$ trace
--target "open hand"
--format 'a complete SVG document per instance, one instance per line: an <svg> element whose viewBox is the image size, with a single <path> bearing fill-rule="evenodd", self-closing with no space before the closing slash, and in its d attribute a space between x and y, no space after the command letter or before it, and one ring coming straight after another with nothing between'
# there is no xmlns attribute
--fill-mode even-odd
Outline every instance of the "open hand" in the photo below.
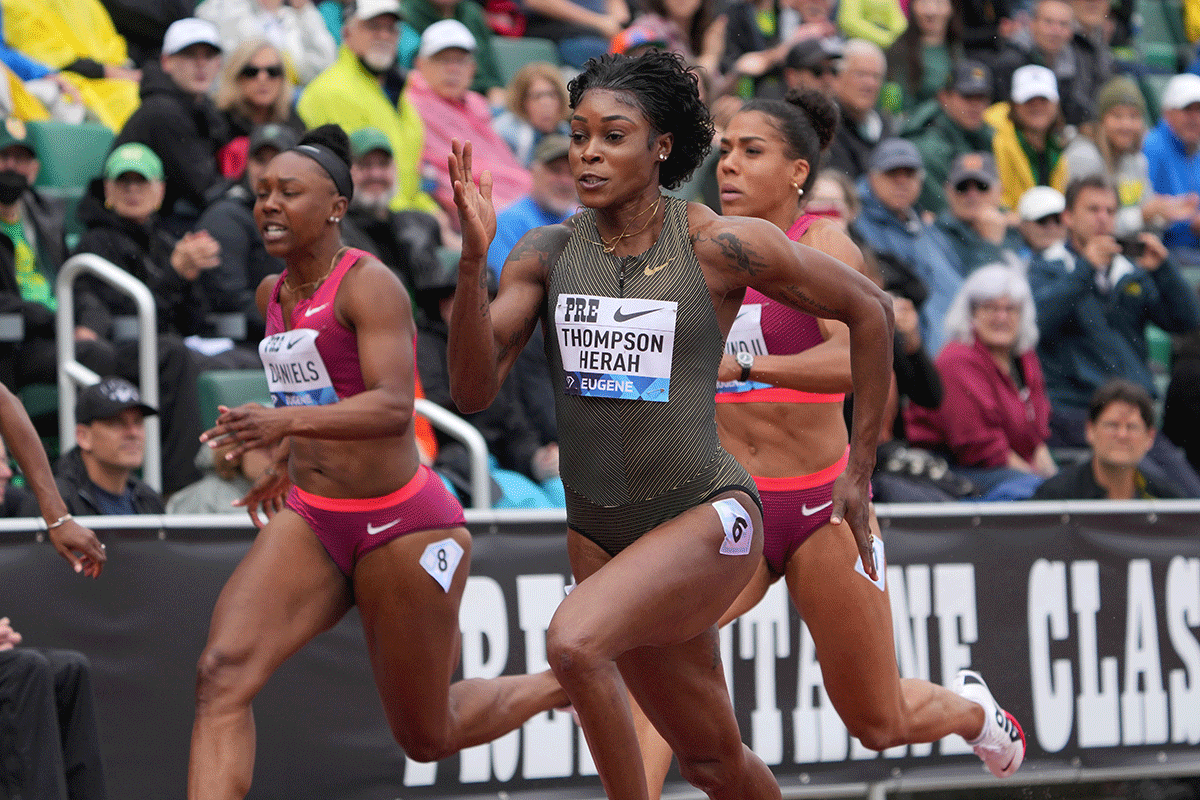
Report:
<svg viewBox="0 0 1200 800"><path fill-rule="evenodd" d="M264 527L263 515L268 521L284 508L286 494L291 485L286 463L282 464L276 463L266 470L254 483L244 497L234 502L234 506L246 507L253 524L260 529Z"/></svg>
<svg viewBox="0 0 1200 800"><path fill-rule="evenodd" d="M452 152L449 158L449 170L454 189L455 203L458 209L462 239L462 260L469 262L486 262L487 252L496 230L496 216L492 198L492 174L486 170L480 175L478 187L472 175L472 149L470 141L460 142L456 139L452 139Z"/></svg>

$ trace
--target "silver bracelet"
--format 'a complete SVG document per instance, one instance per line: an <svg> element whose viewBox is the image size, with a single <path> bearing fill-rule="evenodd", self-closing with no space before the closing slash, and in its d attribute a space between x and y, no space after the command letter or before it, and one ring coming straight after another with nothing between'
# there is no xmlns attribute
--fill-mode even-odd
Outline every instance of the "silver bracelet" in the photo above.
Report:
<svg viewBox="0 0 1200 800"><path fill-rule="evenodd" d="M55 521L47 526L48 531L56 528L73 519L73 515L71 513L67 513L59 518Z"/></svg>

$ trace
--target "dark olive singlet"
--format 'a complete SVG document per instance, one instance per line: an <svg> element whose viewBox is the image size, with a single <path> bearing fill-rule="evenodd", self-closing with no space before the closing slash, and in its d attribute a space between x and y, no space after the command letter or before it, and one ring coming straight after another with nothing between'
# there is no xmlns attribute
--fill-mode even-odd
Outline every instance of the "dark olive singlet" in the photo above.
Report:
<svg viewBox="0 0 1200 800"><path fill-rule="evenodd" d="M619 258L601 252L594 211L586 209L575 217L575 228L548 279L546 348L556 393L561 475L565 486L569 526L614 555L656 526L728 489L740 489L759 501L752 477L720 444L715 423L714 387L724 343L705 278L690 242L687 201L665 197L665 221L659 240L641 255ZM668 402L567 394L564 385L578 379L564 370L560 337L566 320L556 316L560 295L594 298L640 298L677 303ZM637 314L618 308L605 320L610 331ZM570 326L578 343L578 318Z"/></svg>

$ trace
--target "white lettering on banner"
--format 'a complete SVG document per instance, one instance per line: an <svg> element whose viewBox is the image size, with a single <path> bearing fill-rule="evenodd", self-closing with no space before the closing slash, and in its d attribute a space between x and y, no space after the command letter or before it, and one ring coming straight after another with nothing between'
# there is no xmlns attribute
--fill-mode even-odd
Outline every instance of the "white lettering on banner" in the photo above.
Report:
<svg viewBox="0 0 1200 800"><path fill-rule="evenodd" d="M577 735L576 727L569 713L557 710L537 714L524 724L522 747L522 776L527 779L566 777L572 775L573 738ZM526 672L535 673L548 668L546 652L546 632L553 615L564 596L565 580L561 574L517 576L517 599L518 623L525 635Z"/></svg>
<svg viewBox="0 0 1200 800"><path fill-rule="evenodd" d="M1120 743L1118 715L1118 659L1112 656L1099 659L1098 642L1097 615L1100 609L1099 566L1096 561L1078 561L1072 563L1070 568L1072 609L1078 619L1076 636L1079 650L1080 691L1077 718L1079 747L1094 747L1115 746Z"/></svg>
<svg viewBox="0 0 1200 800"><path fill-rule="evenodd" d="M507 609L503 588L491 577L471 576L468 580L460 608L460 627L462 631L461 663L463 679L497 677L505 672L509 658L508 613L497 613L497 609ZM460 755L460 782L465 784L489 781L494 778L508 782L515 774L520 750L518 729L502 736L490 743L464 749Z"/></svg>
<svg viewBox="0 0 1200 800"><path fill-rule="evenodd" d="M795 753L795 763L835 762L845 760L848 750L849 735L830 699L824 687L821 667L817 660L815 644L806 626L802 626L797 668L798 676L797 706L793 714Z"/></svg>
<svg viewBox="0 0 1200 800"><path fill-rule="evenodd" d="M776 659L785 658L790 654L790 623L789 598L782 581L776 581L770 588L761 602L739 619L740 658L754 660L755 707L751 714L751 746L768 765L782 763L782 714L778 707L776 691Z"/></svg>
<svg viewBox="0 0 1200 800"><path fill-rule="evenodd" d="M1066 568L1064 563L1040 559L1032 565L1028 585L1027 611L1030 642L1031 681L1033 710L1036 723L1032 727L1043 750L1052 753L1062 750L1068 743L1072 730L1074 692L1071 659L1061 658L1050 661L1050 641L1065 641L1069 639L1069 622L1067 602Z"/></svg>
<svg viewBox="0 0 1200 800"><path fill-rule="evenodd" d="M1127 579L1127 599L1124 691L1122 695L1122 744L1127 745L1160 744L1167 742L1168 728L1166 695L1162 683L1162 669L1159 653L1158 628L1150 566L1150 562L1144 558L1129 561Z"/></svg>
<svg viewBox="0 0 1200 800"><path fill-rule="evenodd" d="M932 613L930 569L927 565L915 564L903 567L893 566L887 568L887 577L898 665L902 677L928 680L930 675L928 620ZM919 743L908 747L900 746L885 751L886 757L902 757L907 749L915 756L929 755L932 751L933 743Z"/></svg>
<svg viewBox="0 0 1200 800"><path fill-rule="evenodd" d="M947 682L961 669L972 666L969 644L976 642L978 638L974 564L938 564L933 567L934 593L934 609L939 621L939 635L941 650L941 674ZM948 736L940 740L939 747L943 755L973 752L961 736Z"/></svg>
<svg viewBox="0 0 1200 800"><path fill-rule="evenodd" d="M1173 669L1169 675L1168 682L1171 705L1171 741L1175 743L1200 744L1200 644L1189 629L1200 627L1200 559L1175 556L1168 567L1165 599L1168 633L1173 648L1184 664L1184 669Z"/></svg>

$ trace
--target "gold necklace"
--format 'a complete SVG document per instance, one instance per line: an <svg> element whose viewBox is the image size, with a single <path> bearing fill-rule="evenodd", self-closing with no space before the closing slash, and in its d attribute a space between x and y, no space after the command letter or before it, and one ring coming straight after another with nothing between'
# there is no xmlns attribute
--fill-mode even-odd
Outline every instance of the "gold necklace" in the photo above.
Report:
<svg viewBox="0 0 1200 800"><path fill-rule="evenodd" d="M284 286L289 289L292 293L297 294L310 287L315 287L327 279L335 268L342 255L350 248L345 246L340 249L335 254L326 273L316 280L295 286L291 286L285 278Z"/></svg>
<svg viewBox="0 0 1200 800"><path fill-rule="evenodd" d="M644 231L655 218L655 214L662 200L661 193L654 203L631 219L619 235L609 242L605 241L602 235L600 237L601 241L589 240L601 248L605 254L612 255L619 244L623 239L635 236ZM637 230L631 233L627 232L630 225L649 210L650 215L646 222ZM599 229L597 224L597 232L599 236Z"/></svg>

